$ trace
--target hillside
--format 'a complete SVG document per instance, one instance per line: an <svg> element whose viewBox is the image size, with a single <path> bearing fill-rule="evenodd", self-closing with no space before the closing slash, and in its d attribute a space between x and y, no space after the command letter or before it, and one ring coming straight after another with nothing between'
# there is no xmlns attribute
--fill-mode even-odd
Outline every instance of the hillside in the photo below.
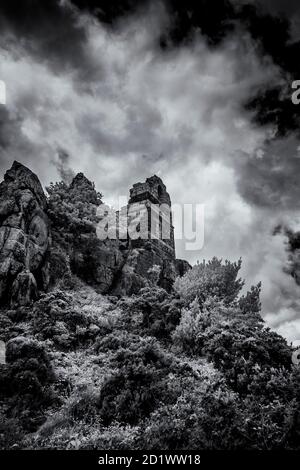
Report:
<svg viewBox="0 0 300 470"><path fill-rule="evenodd" d="M133 253L142 260L146 252L145 247L127 248L127 258L120 264L123 281L122 288L130 285L129 292L116 290L113 282L110 290L103 289L103 252L117 260L121 242L106 244L95 237L96 209L101 203L101 196L82 174L69 188L63 182L52 186L46 198L34 176L16 164L1 184L1 285L0 338L6 346L6 364L0 364L0 445L2 449L284 449L300 449L300 370L292 361L292 349L283 338L265 326L261 316L260 283L242 296L243 281L238 277L241 263L213 259L185 269L169 284L156 268L145 272L144 276L130 265L124 271L124 264Z"/></svg>

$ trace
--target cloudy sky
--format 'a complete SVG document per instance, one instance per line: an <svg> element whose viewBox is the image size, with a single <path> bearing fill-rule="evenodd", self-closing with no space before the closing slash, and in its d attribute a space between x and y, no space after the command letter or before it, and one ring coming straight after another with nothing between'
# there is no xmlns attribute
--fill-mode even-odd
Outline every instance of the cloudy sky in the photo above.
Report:
<svg viewBox="0 0 300 470"><path fill-rule="evenodd" d="M263 311L268 324L291 340L300 340L300 288L288 271L297 270L297 251L290 249L286 229L295 232L300 229L299 206L300 145L299 108L291 103L292 81L300 78L300 8L297 0L200 0L196 2L173 0L148 1L58 0L6 0L0 4L0 77L7 85L7 104L0 107L0 178L15 159L30 167L40 178L44 186L60 179L69 180L75 172L83 171L94 182L108 204L116 204L119 195L127 195L130 185L155 173L164 180L174 203L205 204L205 244L201 251L186 251L184 242L177 241L177 256L188 259L191 263L214 256L235 260L242 256L243 262L242 276L246 278L247 287L262 280Z"/></svg>

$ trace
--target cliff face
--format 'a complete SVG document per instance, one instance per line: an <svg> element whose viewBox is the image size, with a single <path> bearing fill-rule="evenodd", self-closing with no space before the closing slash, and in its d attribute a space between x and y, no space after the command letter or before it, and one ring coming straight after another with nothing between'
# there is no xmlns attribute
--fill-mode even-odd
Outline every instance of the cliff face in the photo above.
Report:
<svg viewBox="0 0 300 470"><path fill-rule="evenodd" d="M12 306L29 304L36 296L38 289L45 290L48 284L48 258L50 241L49 222L46 213L47 201L41 185L36 175L20 163L14 162L10 170L5 173L4 180L0 185L0 296L1 302L9 301Z"/></svg>
<svg viewBox="0 0 300 470"><path fill-rule="evenodd" d="M60 187L54 197L54 206L48 203L37 176L18 162L14 162L12 168L6 172L4 179L0 186L0 299L14 307L20 305L27 305L37 297L37 292L47 290L49 282L49 259L51 266L57 264L56 251L60 247L65 254L70 270L101 293L112 293L116 295L131 295L147 285L157 285L170 291L176 276L184 274L189 267L188 263L176 260L172 220L171 212L165 214L159 210L162 204L171 209L170 197L161 179L157 175L147 179L145 183L136 183L130 191L129 203L125 210L129 225L143 210L145 218L139 219L139 224L143 224L147 231L136 238L128 236L126 240L114 239L98 239L96 228L96 209L101 203L101 195L95 191L94 185L81 173L76 176L70 186ZM153 211L157 225L151 227ZM51 247L50 231L53 235L53 246ZM52 228L51 230L47 214L51 217Z"/></svg>

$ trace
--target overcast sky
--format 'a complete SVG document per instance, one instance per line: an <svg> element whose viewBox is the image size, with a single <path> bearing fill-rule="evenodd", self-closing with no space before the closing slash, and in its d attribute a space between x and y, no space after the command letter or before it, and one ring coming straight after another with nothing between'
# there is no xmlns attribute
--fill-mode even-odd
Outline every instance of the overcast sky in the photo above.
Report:
<svg viewBox="0 0 300 470"><path fill-rule="evenodd" d="M202 251L186 252L183 242L177 242L177 256L192 262L215 256L235 260L242 256L243 264L242 273L247 286L262 281L263 313L269 325L291 340L300 340L299 287L291 276L285 273L289 253L284 231L273 234L276 226L299 229L299 195L300 153L298 108L290 103L291 83L297 76L299 58L297 1L226 1L187 3L186 11L175 1L134 2L58 1L8 1L0 6L0 79L6 82L8 103L0 108L0 179L15 159L30 167L45 185L81 171L93 181L107 203L116 204L119 195L127 195L131 185L156 173L163 179L174 203L205 204L205 243ZM254 5L253 9L241 8L247 3ZM272 35L268 37L267 23ZM288 17L284 22L282 12Z"/></svg>

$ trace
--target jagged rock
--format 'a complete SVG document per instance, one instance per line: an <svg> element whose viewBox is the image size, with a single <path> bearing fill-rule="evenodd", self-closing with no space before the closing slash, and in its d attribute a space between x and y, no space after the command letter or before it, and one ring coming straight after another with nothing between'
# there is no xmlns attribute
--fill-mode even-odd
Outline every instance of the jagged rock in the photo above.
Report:
<svg viewBox="0 0 300 470"><path fill-rule="evenodd" d="M14 284L14 299L20 301L22 306L29 301L30 295L35 293L34 284L40 289L45 289L48 281L47 257L50 239L48 218L45 213L47 201L41 185L36 175L20 163L14 162L10 170L5 173L4 180L0 185L0 301L9 301L11 297L13 284ZM14 283L20 272L28 272L23 275ZM26 292L26 284L29 290ZM24 299L21 298L24 293Z"/></svg>
<svg viewBox="0 0 300 470"><path fill-rule="evenodd" d="M185 275L185 273L189 271L192 267L188 262L188 261L180 259L176 259L175 262L176 275L181 277Z"/></svg>
<svg viewBox="0 0 300 470"><path fill-rule="evenodd" d="M34 276L31 272L27 271L23 271L19 273L13 283L11 291L11 307L14 308L20 306L28 306L32 300L36 300L38 291L37 288L37 284Z"/></svg>
<svg viewBox="0 0 300 470"><path fill-rule="evenodd" d="M95 189L94 185L81 172L75 177L70 185L66 187L66 199L70 205L75 204L70 222L65 223L64 212L55 214L55 203L51 210L37 176L19 162L14 162L11 169L6 172L4 179L0 186L0 301L11 302L11 307L26 306L37 297L38 290L46 290L49 283L49 255L50 237L49 224L46 212L53 215L53 238L56 234L54 250L51 254L51 276L57 278L64 278L65 274L72 272L102 293L111 293L117 295L130 295L149 285L157 285L170 291L177 275L183 275L189 267L188 263L176 259L170 197L162 180L156 174L144 182L134 184L130 191L129 205L124 208L129 225L135 217L135 210L139 214L142 206L143 217L147 216L146 235L121 239L100 239L97 235L96 225L97 221L96 210L101 203L101 196ZM66 236L61 246L60 234L71 227L70 236ZM152 220L153 212L156 218L153 231ZM55 233L56 225L61 218L62 222ZM82 210L84 214L77 218L77 213ZM55 285L56 278L51 283Z"/></svg>
<svg viewBox="0 0 300 470"><path fill-rule="evenodd" d="M95 236L83 236L80 237L82 242L75 245L71 256L71 266L72 272L89 284L93 285L99 293L107 293L110 289L117 273L121 268L124 262L123 256L119 248L119 243L115 240L100 240Z"/></svg>
<svg viewBox="0 0 300 470"><path fill-rule="evenodd" d="M129 203L126 209L128 216L128 223L143 214L140 220L140 226L143 226L144 230L141 237L131 239L129 244L131 248L128 253L122 270L118 275L112 288L112 292L117 295L130 295L138 292L141 288L153 283L152 276L152 270L154 266L159 267L160 271L157 284L168 291L171 290L177 274L176 269L174 231L172 223L171 200L164 184L158 176L155 175L146 179L145 183L138 183L134 184L130 191L130 196Z"/></svg>

